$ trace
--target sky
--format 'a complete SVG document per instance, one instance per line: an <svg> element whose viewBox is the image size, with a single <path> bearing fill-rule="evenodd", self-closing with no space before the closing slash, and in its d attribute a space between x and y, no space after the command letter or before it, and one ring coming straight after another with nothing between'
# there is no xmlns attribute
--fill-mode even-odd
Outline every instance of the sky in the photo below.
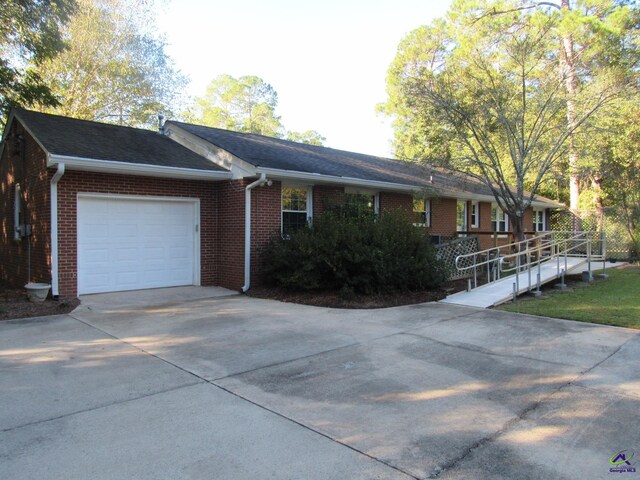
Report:
<svg viewBox="0 0 640 480"><path fill-rule="evenodd" d="M386 72L396 53L399 42L412 30L445 14L451 0L294 0L169 0L158 12L158 33L164 34L168 44L166 50L181 71L191 79L188 95L202 96L208 83L221 73L234 76L257 75L272 86L278 93L278 106L276 111L286 129L297 131L315 130L326 138L325 146L387 157L392 155L391 142L393 134L390 120L375 111L376 105L386 100Z"/></svg>

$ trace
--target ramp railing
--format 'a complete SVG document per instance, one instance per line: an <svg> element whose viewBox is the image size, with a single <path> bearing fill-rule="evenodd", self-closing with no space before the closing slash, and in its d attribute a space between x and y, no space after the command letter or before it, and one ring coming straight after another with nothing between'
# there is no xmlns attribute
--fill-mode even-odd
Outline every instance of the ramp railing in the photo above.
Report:
<svg viewBox="0 0 640 480"><path fill-rule="evenodd" d="M515 291L520 292L521 273L527 273L527 288L530 292L535 285L539 291L541 280L541 269L543 265L556 264L556 278L562 277L568 268L568 258L576 257L586 259L588 266L588 271L591 272L591 262L603 260L603 269L606 256L606 239L604 233L588 231L551 231L540 233L528 239L467 254L456 256L455 265L459 273L465 273L468 278L468 290L479 287L479 283L486 275L486 284L496 282L508 276L515 275ZM533 270L537 270L537 279L532 280Z"/></svg>

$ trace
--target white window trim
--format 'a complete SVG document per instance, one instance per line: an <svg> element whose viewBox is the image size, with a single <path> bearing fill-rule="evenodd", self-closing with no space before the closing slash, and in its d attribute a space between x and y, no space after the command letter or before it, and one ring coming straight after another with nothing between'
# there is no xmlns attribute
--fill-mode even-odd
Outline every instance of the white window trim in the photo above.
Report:
<svg viewBox="0 0 640 480"><path fill-rule="evenodd" d="M14 225L13 223L14 230L14 237L13 237L15 241L20 241L21 237L20 227L22 223L22 196L21 187L20 183L14 183ZM28 280L31 281L31 279Z"/></svg>
<svg viewBox="0 0 640 480"><path fill-rule="evenodd" d="M469 227L469 219L468 202L465 200L457 199L456 204L456 233L468 231ZM458 213L457 208L459 204L464 204L464 222L462 230L459 229L458 222Z"/></svg>
<svg viewBox="0 0 640 480"><path fill-rule="evenodd" d="M498 233L497 238L503 238L507 237L510 229L509 222L509 218L508 214L501 209L497 203L492 203L491 206L492 213L491 217L491 221L493 224L493 210L496 209L496 227L495 231ZM498 213L501 211L504 219L505 229L506 230L502 231L497 230L498 223L503 223L498 221Z"/></svg>
<svg viewBox="0 0 640 480"><path fill-rule="evenodd" d="M369 195L374 197L374 214L379 216L380 205L379 192L374 190L362 188L352 187L344 187L344 193L348 194Z"/></svg>
<svg viewBox="0 0 640 480"><path fill-rule="evenodd" d="M470 214L471 220L472 218L470 227L473 228L479 228L480 222L480 205L478 201L472 201L471 204L471 210ZM473 217L474 207L475 209L475 221L473 221Z"/></svg>
<svg viewBox="0 0 640 480"><path fill-rule="evenodd" d="M306 213L307 223L311 224L313 216L313 187L310 185L288 184L283 184L281 187L281 191L280 198L281 202L280 207L280 230L281 234L284 234L283 230L284 224L284 220L283 215L285 212L294 213L299 213L303 210L287 210L283 209L283 205L282 201L283 191L285 188L298 189L306 189Z"/></svg>
<svg viewBox="0 0 640 480"><path fill-rule="evenodd" d="M414 223L413 225L417 227L425 227L430 228L431 226L431 199L429 198L425 198L424 200L425 204L425 208L424 212L420 211L415 211L414 209L414 213L424 213L425 215L425 222L423 223Z"/></svg>
<svg viewBox="0 0 640 480"><path fill-rule="evenodd" d="M544 209L536 208L534 208L533 211L534 228L534 232L542 232L547 231L547 221ZM535 215L539 213L541 215L542 223L542 230L537 229L539 221L538 223Z"/></svg>

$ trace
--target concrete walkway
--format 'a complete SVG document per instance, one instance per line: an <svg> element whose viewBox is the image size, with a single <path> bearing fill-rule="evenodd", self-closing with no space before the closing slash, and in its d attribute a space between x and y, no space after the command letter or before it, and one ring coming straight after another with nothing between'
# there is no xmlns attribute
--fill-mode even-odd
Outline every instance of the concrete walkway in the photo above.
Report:
<svg viewBox="0 0 640 480"><path fill-rule="evenodd" d="M516 276L512 275L495 282L481 286L470 291L457 292L440 301L442 303L481 308L487 308L498 305L512 299ZM528 292L530 283L534 291L536 287L538 268L536 267L529 271L518 274L519 287L518 295ZM556 259L543 263L540 267L541 285L554 281L558 279L558 264ZM585 258L577 257L568 257L566 264L566 274L575 274L587 269L587 263ZM605 269L615 268L627 262L604 262ZM603 262L591 262L591 272L602 270ZM560 258L560 271L565 269L565 260Z"/></svg>
<svg viewBox="0 0 640 480"><path fill-rule="evenodd" d="M639 447L640 381L635 367L640 351L639 331L434 303L378 310L331 310L231 295L184 301L139 305L113 298L101 307L82 308L70 315L0 322L0 478L13 480L52 479L299 479L540 479L610 478L610 457Z"/></svg>

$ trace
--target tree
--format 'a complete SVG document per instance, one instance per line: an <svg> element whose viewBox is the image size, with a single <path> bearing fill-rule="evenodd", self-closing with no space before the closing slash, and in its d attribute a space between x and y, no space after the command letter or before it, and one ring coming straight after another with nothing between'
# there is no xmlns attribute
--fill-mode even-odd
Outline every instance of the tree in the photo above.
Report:
<svg viewBox="0 0 640 480"><path fill-rule="evenodd" d="M580 145L585 155L591 162L583 167L591 172L598 172L600 189L583 195L581 199L581 207L591 207L595 195L601 196L606 204L614 206L607 210L607 216L611 213L612 219L620 221L629 237L636 256L640 253L640 94L623 96L617 99L599 113L593 121L594 125L590 135L581 135Z"/></svg>
<svg viewBox="0 0 640 480"><path fill-rule="evenodd" d="M614 97L621 89L615 78L604 76L575 93L575 120L571 125L567 121L566 71L558 68L559 61L555 36L561 18L558 13L540 12L523 12L515 2L492 3L504 14L487 16L488 2L455 2L447 23L440 21L414 32L408 41L403 42L390 70L388 83L390 99L386 107L388 111L401 114L395 119L406 126L401 135L414 131L415 125L428 126L428 130L417 131L430 142L424 152L438 151L446 165L474 176L491 189L498 204L509 216L516 236L523 239L523 217L542 185L546 175L567 151L567 140L590 116ZM417 39L422 46L415 49Z"/></svg>
<svg viewBox="0 0 640 480"><path fill-rule="evenodd" d="M303 132L288 131L286 135L286 139L290 141L307 144L319 146L323 145L326 138L317 132L313 130L308 130Z"/></svg>
<svg viewBox="0 0 640 480"><path fill-rule="evenodd" d="M547 44L547 54L557 59L557 66L564 80L564 92L566 96L565 120L570 131L576 131L577 117L576 109L580 99L586 96L583 91L597 91L602 80L610 83L615 76L621 85L629 85L637 73L639 55L638 32L639 13L635 2L623 0L530 1L512 1L454 2L446 20L438 20L427 27L415 30L400 44L398 56L390 69L388 80L389 99L382 109L395 117L395 149L398 156L408 158L446 157L451 144L447 136L451 133L434 124L435 115L417 115L405 106L402 90L397 86L402 83L403 65L413 62L438 62L447 57L437 50L456 41L460 37L471 38L482 24L491 23L496 29L511 29L510 19L514 16L544 16L554 20ZM552 184L561 185L557 192L564 196L564 186L568 184L570 192L568 196L572 208L577 208L577 199L580 191L590 186L597 191L600 174L583 168L591 162L571 132L562 160L552 167L553 178L541 186L550 196ZM596 204L602 205L595 195Z"/></svg>
<svg viewBox="0 0 640 480"><path fill-rule="evenodd" d="M258 76L244 76L236 78L226 73L215 78L207 87L204 95L195 99L194 103L185 115L187 121L213 127L248 133L252 133L314 145L322 145L326 139L320 134L312 129L303 132L287 131L281 122L281 118L275 112L278 102L278 95L274 88Z"/></svg>
<svg viewBox="0 0 640 480"><path fill-rule="evenodd" d="M77 118L115 123L132 126L148 126L155 125L158 112L169 114L177 107L176 103L187 82L186 78L176 71L171 60L164 51L164 43L145 30L150 27L141 24L150 20L149 5L145 1L103 0L78 0L79 8L63 31L63 37L69 47L60 54L42 63L40 69L42 78L50 84L52 91L60 100L60 104L52 108L42 108L48 111Z"/></svg>
<svg viewBox="0 0 640 480"><path fill-rule="evenodd" d="M213 127L258 134L275 137L281 137L284 132L284 128L275 112L277 104L277 94L273 87L257 76L243 76L237 79L227 74L217 77L209 84L203 97L196 98L192 110L187 116L190 121Z"/></svg>
<svg viewBox="0 0 640 480"><path fill-rule="evenodd" d="M638 67L638 44L637 40L638 12L635 1L621 0L559 0L559 3L546 1L534 2L528 1L516 8L520 10L543 9L556 9L561 17L555 32L559 40L560 67L564 73L567 98L566 118L569 128L575 127L576 119L576 95L583 86L597 80L602 73L602 69L618 69L628 74ZM584 175L583 160L575 135L571 134L568 140L568 161L570 209L578 210L580 192L591 183L593 190L594 206L600 210L603 208L599 175ZM488 14L499 15L505 13L494 7Z"/></svg>
<svg viewBox="0 0 640 480"><path fill-rule="evenodd" d="M60 27L69 19L75 8L75 0L54 0L50 1L20 0L18 1L3 1L0 11L0 100L0 121L11 106L16 105L28 107L38 103L49 105L57 105L57 100L37 71L37 67L45 61L54 57L64 48Z"/></svg>

